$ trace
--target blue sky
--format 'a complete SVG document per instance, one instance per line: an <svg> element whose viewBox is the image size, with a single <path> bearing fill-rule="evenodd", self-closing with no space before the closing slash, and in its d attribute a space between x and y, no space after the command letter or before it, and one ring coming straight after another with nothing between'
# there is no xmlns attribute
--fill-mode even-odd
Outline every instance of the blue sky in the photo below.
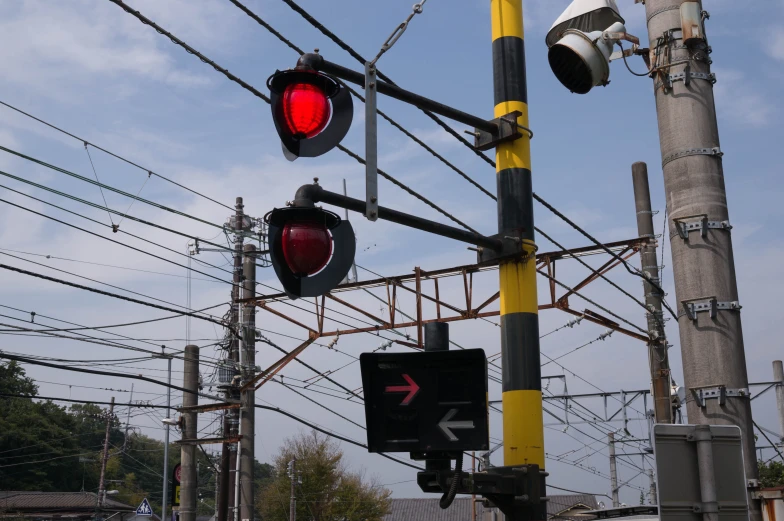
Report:
<svg viewBox="0 0 784 521"><path fill-rule="evenodd" d="M247 212L259 217L292 197L297 187L318 176L325 189L340 190L345 177L350 195L362 196L363 169L336 150L320 158L289 163L283 159L267 105L106 0L5 2L0 8L0 47L4 62L0 99L231 206L236 196L244 196ZM712 16L706 27L718 82L715 87L750 380L769 381L771 360L782 357L778 335L782 204L780 153L784 43L784 4L781 0L715 1L705 3ZM526 49L535 191L605 242L636 236L630 170L634 161L647 161L655 209L664 210L658 135L651 81L630 75L620 63L612 64L611 84L582 97L561 88L547 66L544 35L567 1L531 0L525 3ZM492 79L488 1L429 1L394 48L379 61L379 69L407 88L479 116L492 117ZM4 204L0 206L0 248L72 259L22 257L181 305L186 304L186 271ZM143 0L128 3L262 91L270 73L295 65L296 55L226 0ZM379 123L380 167L484 233L495 233L495 203L383 121ZM357 217L358 264L387 275L472 263L474 255L460 243ZM88 325L111 324L160 317L163 313L2 272L3 305ZM374 55L389 33L410 13L411 1L302 0L300 4L364 56ZM647 358L643 344L616 334L562 359L566 367L606 391L647 389ZM0 106L0 144L92 178L93 172L82 144ZM103 182L221 225L229 214L226 209L152 177L101 152L91 150L96 172ZM547 453L581 461L585 468L550 460L551 482L563 487L608 494L607 472L606 448L578 432L547 429ZM415 109L383 97L379 106L491 191L495 184L494 171ZM360 66L279 0L248 0L247 5L306 51L316 48L328 59L356 69ZM91 360L126 357L127 352L70 341L7 335L3 349L29 354ZM2 153L0 169L101 204L97 188ZM263 387L258 399L288 408L332 430L363 440L364 432L278 386ZM389 486L397 497L419 496L411 470L346 446L351 465L362 466ZM313 345L302 357L324 369L336 369L361 352L376 348L382 339L357 335L340 339L337 352ZM279 416L257 414L257 456L264 461L300 426ZM463 346L499 351L498 327L485 321L454 324L451 337ZM220 230L136 203L130 213L201 237L223 239ZM601 327L583 323L542 340L543 353L559 355L601 335ZM130 390L130 382L65 373L30 366L29 373L42 381ZM144 248L151 247L0 188L1 198ZM606 284L597 283L585 293L638 325L644 322L641 310ZM443 217L385 181L381 181L380 203L437 220ZM128 328L122 333L138 338L184 339L186 323L181 319ZM571 248L587 243L540 205L536 207L537 225ZM5 178L0 183L108 223L107 214ZM229 288L221 283L193 280L192 307L199 308L227 301ZM125 220L120 228L185 252L185 240ZM644 8L627 0L618 1L630 32L645 39ZM41 383L41 394L89 399L109 392ZM769 395L754 402L755 420L772 430L777 423ZM354 126L343 144L358 152L364 150L362 106L357 105ZM303 332L261 312L258 327L299 337ZM3 255L4 263L96 286L71 276ZM548 310L540 315L543 333L565 324L571 317ZM681 380L677 326L667 324L676 379ZM193 320L191 339L215 339L220 332L207 323ZM142 414L131 421L150 435L160 436L160 421ZM329 406L361 422L363 408L327 398ZM559 275L572 284L587 275L583 266L564 263ZM162 362L144 362L122 370L162 377ZM491 296L498 284L493 273L477 279L477 294ZM643 295L637 279L617 271L613 279L634 294ZM356 364L337 373L349 388L360 386ZM567 373L569 392L596 391L583 381ZM181 278L72 262L87 261L177 275ZM108 206L124 212L130 200L107 192ZM259 366L274 361L278 353L259 343ZM220 266L226 262L218 253L202 253L199 258ZM640 490L624 488L622 500L637 504ZM294 379L311 376L293 364L283 372ZM456 280L444 291L459 300L462 289ZM293 348L298 341L270 334L282 347ZM671 271L666 267L663 281L674 301ZM264 269L258 278L276 287L274 273ZM630 465L621 467L622 480L630 479L638 471ZM369 296L355 296L369 310L379 307ZM136 385L136 392L162 393L158 386ZM500 436L500 417L494 416L492 437ZM188 262L171 252L155 250L167 259ZM640 476L631 483L647 490L647 478ZM670 263L668 240L663 238L665 266ZM539 237L541 251L558 249ZM6 309L1 313L28 319L25 313ZM642 421L629 427L636 436L643 432ZM413 301L402 301L403 311L413 313ZM183 340L164 342L181 350ZM583 430L603 440L598 429ZM491 386L491 399L501 394ZM663 215L654 217L660 230Z"/></svg>

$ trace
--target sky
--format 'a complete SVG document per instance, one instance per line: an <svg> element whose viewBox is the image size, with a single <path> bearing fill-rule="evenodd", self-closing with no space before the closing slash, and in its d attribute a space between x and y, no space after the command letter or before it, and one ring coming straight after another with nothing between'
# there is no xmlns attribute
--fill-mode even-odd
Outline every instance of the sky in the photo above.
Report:
<svg viewBox="0 0 784 521"><path fill-rule="evenodd" d="M180 309L199 309L226 303L230 295L230 265L224 254L207 251L188 257L187 238L126 219L114 235L104 206L201 238L225 244L222 227L237 196L243 196L247 213L258 218L292 198L296 188L316 178L327 189L363 196L363 167L338 151L290 163L283 158L268 105L107 0L21 1L0 4L0 47L4 66L0 84L0 100L79 136L72 138L0 105L0 146L196 217L190 219L97 187L0 149L0 171L96 204L96 208L0 175L0 263ZM715 91L750 382L770 381L772 361L782 357L778 327L784 184L780 179L784 68L784 4L781 0L705 1L711 16L706 25L717 81ZM635 160L648 163L657 234L663 228L664 201L654 100L649 79L632 76L619 62L611 65L611 84L583 96L570 94L556 81L547 64L544 35L568 1L530 0L525 3L526 53L535 191L594 236L607 243L637 236L630 169ZM492 116L492 71L488 1L431 0L377 66L401 86L483 118ZM131 6L264 93L266 79L277 69L293 68L298 56L227 0L128 0ZM93 327L162 318L171 314L2 269L1 328L65 327L62 321ZM495 203L386 122L379 121L379 167L481 232L496 233ZM396 275L474 263L474 254L456 241L356 216L358 278ZM645 344L616 333L542 368L547 379L547 394L649 389ZM551 485L609 495L606 432L624 428L623 423L565 425L547 415L546 448ZM411 0L301 0L300 5L366 57L376 54L389 33L411 12ZM83 361L90 367L166 380L166 363L147 354L71 340L6 334L0 349L14 353ZM165 403L165 388L153 384L26 365L44 396L128 403L131 399ZM112 332L134 338L123 343L150 350L182 351L187 338L201 348L203 381L210 382L222 330L211 322L178 318L86 334L121 341ZM312 393L312 389L341 394L322 380L302 397L271 381L259 390L256 402L280 407L334 432L365 442L365 431L322 408L321 404L363 425L364 408L345 399ZM380 96L379 107L490 191L495 190L494 170L412 106ZM362 384L355 358L396 335L342 335L332 350L325 339L308 348L300 357L352 390ZM360 65L279 0L247 0L246 5L302 49L319 51L329 60L359 70ZM374 476L398 497L420 497L413 470L343 443L349 464ZM605 329L588 323L562 328L572 317L556 310L540 313L541 333L561 328L540 342L544 355L559 356L599 337ZM275 412L256 414L256 456L269 462L285 439L306 428ZM462 347L485 349L489 356L501 350L497 320L454 322L450 338ZM637 325L645 324L642 309L601 280L583 293ZM635 455L621 458L622 501L638 504L651 462ZM303 330L262 310L255 322L269 340L290 351L305 337ZM380 180L380 204L442 222L445 218L388 182ZM535 206L537 225L567 247L588 246L588 241L540 205ZM644 7L629 0L618 0L629 32L646 39ZM161 439L162 413L131 410L130 427ZM359 327L367 317L329 303L327 328ZM770 392L752 403L756 422L774 432L779 428ZM364 152L364 108L356 101L354 125L342 144L359 153ZM647 436L642 398L628 407L630 435ZM480 302L497 291L497 272L476 276L474 302ZM559 263L558 279L573 285L590 273L572 260ZM677 324L667 322L674 379L682 383ZM660 239L664 287L674 303L669 240ZM617 269L610 278L636 296L643 297L639 279ZM443 282L441 296L459 304L464 297L461 277ZM371 294L354 292L350 301L371 312L388 312ZM311 301L276 307L312 324ZM281 355L267 344L257 343L257 364L265 368ZM299 364L289 364L281 374L297 384L314 375ZM280 288L272 269L259 268L258 279L265 288ZM90 146L88 156L83 139L142 166L137 168ZM491 414L491 443L501 438L501 417ZM220 203L216 203L147 173L149 169ZM182 360L174 359L172 383L182 382ZM202 433L213 432L215 416L200 418ZM402 312L415 313L413 298L400 298ZM581 403L602 415L604 404L598 399ZM539 302L547 298L546 280L539 278ZM500 399L500 385L490 382L490 399ZM559 249L540 236L540 252ZM564 420L562 404L552 403L549 410ZM208 313L220 318L228 307L223 304ZM85 229L92 234L46 218L42 214ZM585 259L595 266L607 260L597 256ZM645 70L641 60L631 60L633 70ZM586 304L571 298L572 307L581 310Z"/></svg>

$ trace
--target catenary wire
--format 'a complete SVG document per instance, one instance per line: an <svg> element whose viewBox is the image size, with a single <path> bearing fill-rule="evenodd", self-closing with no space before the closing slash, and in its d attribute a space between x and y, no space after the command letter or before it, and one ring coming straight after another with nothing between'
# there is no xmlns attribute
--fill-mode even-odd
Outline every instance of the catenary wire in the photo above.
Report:
<svg viewBox="0 0 784 521"><path fill-rule="evenodd" d="M50 123L5 102L0 100L1 104L23 115L47 126L74 139L90 146L137 168L148 174L148 178L152 175L186 190L198 196L215 203L223 207L233 211L233 208L170 179L108 150L88 141Z"/></svg>

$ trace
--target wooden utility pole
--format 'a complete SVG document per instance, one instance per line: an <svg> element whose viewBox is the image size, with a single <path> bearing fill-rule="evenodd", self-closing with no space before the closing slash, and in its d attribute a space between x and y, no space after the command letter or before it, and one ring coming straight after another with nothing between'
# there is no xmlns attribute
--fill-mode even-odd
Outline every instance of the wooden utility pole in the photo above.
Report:
<svg viewBox="0 0 784 521"><path fill-rule="evenodd" d="M671 378L668 355L668 346L665 332L662 300L664 296L661 287L660 269L657 259L657 241L655 236L647 168L646 163L639 162L632 164L632 175L638 231L639 237L645 241L640 248L641 268L647 280L644 284L647 323L649 336L648 347L649 364L653 391L655 420L658 423L672 423Z"/></svg>
<svg viewBox="0 0 784 521"><path fill-rule="evenodd" d="M101 465L98 495L97 501L95 519L99 520L103 518L103 511L102 511L105 501L106 494L105 483L105 475L106 467L109 455L109 440L114 408L115 399L113 396L111 399L109 411L106 417L106 424L104 444Z"/></svg>
<svg viewBox="0 0 784 521"><path fill-rule="evenodd" d="M646 0L645 5L659 132L675 291L675 310L678 320L685 387L692 393L687 402L688 422L694 424L727 424L739 426L742 432L744 464L749 486L750 520L762 520L760 501L753 498L753 491L758 485L758 474L745 353L741 324L741 306L738 295L722 158L712 84L723 81L711 72L711 64L718 56L711 52L705 30L707 15L700 1L666 0Z"/></svg>

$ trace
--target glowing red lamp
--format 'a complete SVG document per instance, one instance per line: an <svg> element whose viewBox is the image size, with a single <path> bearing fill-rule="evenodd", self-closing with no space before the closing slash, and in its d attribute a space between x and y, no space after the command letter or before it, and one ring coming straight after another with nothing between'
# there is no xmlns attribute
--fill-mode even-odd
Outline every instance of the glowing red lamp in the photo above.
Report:
<svg viewBox="0 0 784 521"><path fill-rule="evenodd" d="M310 276L322 270L328 263L332 254L333 248L332 238L326 226L314 221L291 221L284 226L282 234L282 249L286 263L293 273L298 276Z"/></svg>
<svg viewBox="0 0 784 521"><path fill-rule="evenodd" d="M317 85L306 83L292 83L285 88L282 99L282 106L285 123L292 136L301 139L309 139L322 132L329 121L331 113L331 106L326 92Z"/></svg>

